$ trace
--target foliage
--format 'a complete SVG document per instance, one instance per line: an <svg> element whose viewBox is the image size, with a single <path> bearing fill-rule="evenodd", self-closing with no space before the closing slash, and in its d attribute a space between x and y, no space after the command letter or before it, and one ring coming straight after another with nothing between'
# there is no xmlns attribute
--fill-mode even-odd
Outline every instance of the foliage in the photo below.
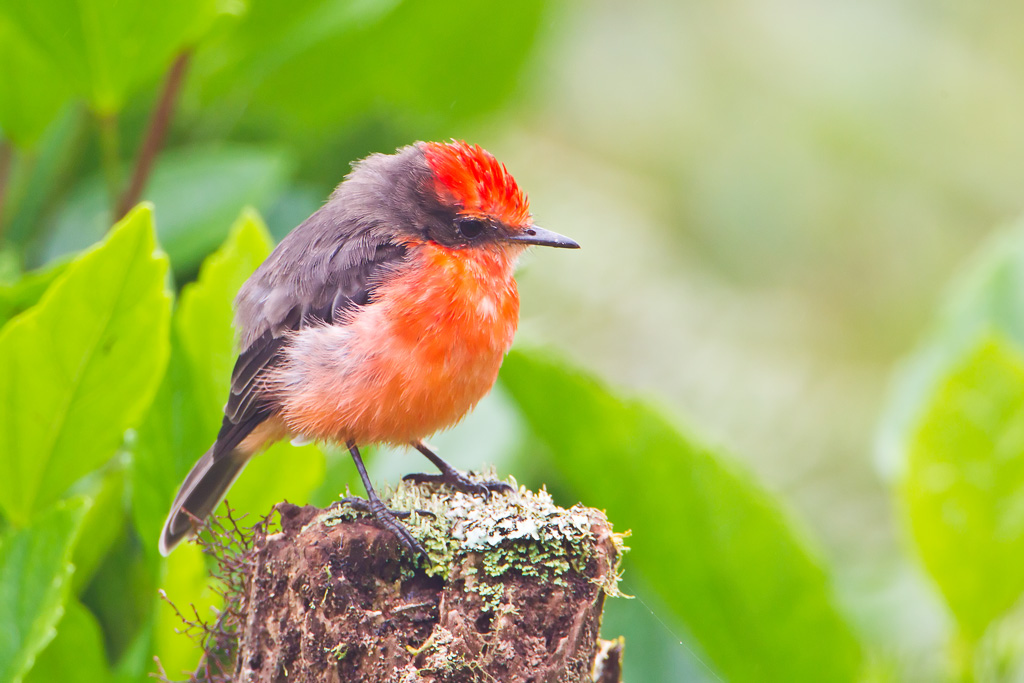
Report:
<svg viewBox="0 0 1024 683"><path fill-rule="evenodd" d="M192 545L159 559L155 539L177 485L216 433L234 354L230 299L280 236L317 206L354 158L419 139L463 135L517 96L537 38L557 9L553 0L492 3L308 0L190 0L129 3L112 0L0 0L0 452L0 681L143 681L156 653L173 677L195 665L196 647L173 630L176 618L156 595L162 587L178 605L194 604L206 617L217 604L203 559ZM646 607L623 607L628 679L675 680L651 653L664 640L696 679L860 681L891 653L860 622L852 626L832 584L840 568L824 557L785 497L648 402L630 399L540 351L516 351L501 372L499 418L520 427L515 472L549 485L558 503L605 507L618 530L633 529L625 586L637 585ZM933 331L903 366L881 417L878 444L913 550L955 625L949 639L950 673L964 679L1024 671L1024 643L1004 636L1021 620L1024 462L1024 227L999 234L956 284ZM230 493L233 508L261 516L279 499L327 504L352 474L346 458L284 442L257 458ZM754 203L737 201L725 178L712 175L707 206L727 240L741 241L738 224L758 226L760 239L776 239L755 214L785 193L766 190ZM658 140L657 159L679 154L658 132L632 124L630 128ZM723 119L742 155L752 134ZM479 463L473 444L463 444L465 461ZM782 242L789 259L814 262ZM118 204L148 200L121 217ZM175 67L185 68L184 86L171 83ZM626 143L606 134L609 149ZM657 177L676 194L674 178Z"/></svg>
<svg viewBox="0 0 1024 683"><path fill-rule="evenodd" d="M122 440L125 429L133 425L148 404L166 362L169 297L165 290L166 258L156 253L150 211L141 206L117 227L103 245L77 258L49 287L39 304L7 323L0 334L0 356L4 365L0 380L0 396L7 407L0 421L5 456L0 486L0 507L13 523L21 527L59 498L70 485L108 460Z"/></svg>
<svg viewBox="0 0 1024 683"><path fill-rule="evenodd" d="M219 146L165 152L149 180L146 196L157 208L158 239L178 273L193 273L205 256L222 243L240 208L249 205L263 209L268 207L267 199L280 191L291 165L285 155L279 151L237 145ZM108 228L107 196L101 177L95 176L83 181L69 196L67 202L54 218L53 227L42 257L48 259L81 249L100 238Z"/></svg>
<svg viewBox="0 0 1024 683"><path fill-rule="evenodd" d="M529 426L531 458L545 453L555 471L585 503L605 507L615 523L634 530L628 559L682 620L727 680L856 680L860 671L859 645L836 608L823 570L773 499L728 461L642 402L620 400L587 376L539 356L516 352L506 360L501 378Z"/></svg>
<svg viewBox="0 0 1024 683"><path fill-rule="evenodd" d="M4 624L3 635L0 639L0 680L18 682L31 669L36 657L55 636L55 627L62 617L69 592L74 567L71 563L71 554L79 529L86 503L80 499L61 503L40 516L29 526L19 529L9 528L0 539L0 621Z"/></svg>
<svg viewBox="0 0 1024 683"><path fill-rule="evenodd" d="M35 519L64 492L86 491L100 517L84 517L93 543L69 547L92 582L108 580L98 565L124 562L107 527L119 517L124 475L115 454L124 449L130 463L129 509L153 587L162 585L177 604L192 603L204 611L217 604L202 557L194 546L181 547L167 561L155 557L155 541L177 484L215 435L233 359L231 298L273 245L259 217L246 211L230 230L224 245L205 260L195 281L183 287L172 317L165 285L166 257L155 251L151 209L140 207L113 229L106 241L65 265L36 304L11 320L0 335L14 349L49 350L48 357L73 355L87 380L107 356L88 352L96 346L115 357L118 367L99 366L120 379L53 398L70 414L88 408L90 418L58 421L50 459L38 458L38 447L8 461L8 523L20 526ZM509 359L501 379L556 470L588 502L602 504L638 532L634 565L688 627L719 669L736 680L752 680L765 672L791 680L811 680L823 670L838 680L855 680L859 670L859 647L834 606L823 571L771 497L728 464L643 404L619 400L588 378L537 356L515 353ZM259 458L231 492L232 505L244 512L262 514L279 499L305 500L325 476L323 455L315 448L279 444ZM96 629L125 628L91 616L88 591L83 606L66 588L36 610L54 624L65 601L72 600L66 630L39 661L43 671L61 671L61 651L97 646ZM189 640L173 631L174 613L152 595L142 623L134 625L173 676L193 666L198 652ZM20 436L34 424L28 413L12 413L7 433L14 443L50 443L41 437ZM96 311L94 335L59 334L60 325ZM50 460L62 465L45 479L47 496L30 496L34 479ZM89 666L105 672L112 666L104 653L89 652ZM640 506L628 502L651 480L657 486ZM575 417L567 424L553 419L559 405L571 406ZM775 560L755 574L747 568L766 554ZM146 320L138 309L142 301L152 319L141 331L132 321ZM96 456L75 457L84 442L95 450ZM801 644L812 635L823 647L808 651ZM104 281L116 292L105 297L93 282ZM663 514L680 521L678 527L658 523ZM68 559L56 569L70 573ZM32 274L25 286L46 276ZM78 395L90 398L76 408ZM79 593L91 583L76 583ZM25 411L36 403L22 400Z"/></svg>
<svg viewBox="0 0 1024 683"><path fill-rule="evenodd" d="M958 628L950 644L951 665L966 679L978 672L1002 668L1024 671L1022 643L1011 644L1009 651L997 654L989 641L999 638L1002 623L1013 624L1013 610L1024 595L1024 582L1016 568L1024 558L1024 468L1024 345L1024 301L1020 284L1024 280L1024 230L1017 224L995 235L954 286L938 324L897 378L882 426L880 444L894 477L911 536L923 565L944 598ZM1009 661L992 663L993 656Z"/></svg>
<svg viewBox="0 0 1024 683"><path fill-rule="evenodd" d="M99 115L114 114L123 106L128 95L146 81L162 73L169 58L184 45L198 36L218 11L216 0L186 0L170 3L150 3L129 7L115 0L50 0L42 3L5 2L2 9L14 32L34 48L37 56L43 56L55 73L61 74L73 91L85 99ZM53 79L43 79L34 84L34 89L21 94L29 101L45 98Z"/></svg>
<svg viewBox="0 0 1024 683"><path fill-rule="evenodd" d="M1024 365L1022 354L998 337L983 338L949 373L932 398L911 441L908 468L902 492L923 563L936 580L965 635L973 640L981 636L990 623L1008 611L1024 592L1024 575L1017 569L1024 560L1024 502L1018 494L1024 487Z"/></svg>

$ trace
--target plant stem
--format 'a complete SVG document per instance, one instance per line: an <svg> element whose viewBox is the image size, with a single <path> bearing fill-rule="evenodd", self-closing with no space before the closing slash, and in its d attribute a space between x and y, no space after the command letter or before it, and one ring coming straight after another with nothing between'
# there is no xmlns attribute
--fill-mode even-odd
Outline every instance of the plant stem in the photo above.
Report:
<svg viewBox="0 0 1024 683"><path fill-rule="evenodd" d="M114 219L119 220L139 201L166 134L191 56L191 51L186 49L176 57L167 74L159 98L150 118L144 140L139 150L131 177L115 208Z"/></svg>
<svg viewBox="0 0 1024 683"><path fill-rule="evenodd" d="M8 140L4 139L0 141L0 244L3 244L4 230L6 225L5 214L5 209L6 199L10 183L14 152L13 144Z"/></svg>
<svg viewBox="0 0 1024 683"><path fill-rule="evenodd" d="M119 169L120 162L119 153L119 143L118 120L116 113L97 114L97 119L103 171L104 173L111 210L115 209L120 186Z"/></svg>

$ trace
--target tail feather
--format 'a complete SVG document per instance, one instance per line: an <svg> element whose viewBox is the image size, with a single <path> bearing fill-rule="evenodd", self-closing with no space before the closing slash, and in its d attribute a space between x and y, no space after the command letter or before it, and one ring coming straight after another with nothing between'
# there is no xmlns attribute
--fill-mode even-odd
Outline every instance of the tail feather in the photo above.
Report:
<svg viewBox="0 0 1024 683"><path fill-rule="evenodd" d="M252 456L236 448L228 452L218 452L216 443L196 463L185 479L172 505L160 536L159 549L161 555L166 556L185 538L192 534L196 520L205 520L217 507Z"/></svg>

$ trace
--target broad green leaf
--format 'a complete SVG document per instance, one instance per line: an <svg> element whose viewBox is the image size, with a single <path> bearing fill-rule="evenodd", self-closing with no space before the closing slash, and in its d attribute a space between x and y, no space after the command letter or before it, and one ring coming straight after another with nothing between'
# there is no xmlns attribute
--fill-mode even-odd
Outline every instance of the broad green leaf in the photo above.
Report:
<svg viewBox="0 0 1024 683"><path fill-rule="evenodd" d="M237 355L236 335L233 325L233 300L243 283L269 255L274 244L259 216L253 210L245 210L232 227L226 243L204 261L197 281L183 290L174 321L177 338L186 357L193 376L196 400L204 407L204 432L215 433L221 424L222 409L228 395L231 375Z"/></svg>
<svg viewBox="0 0 1024 683"><path fill-rule="evenodd" d="M201 548L192 544L183 544L168 557L161 586L168 600L183 614L194 619L193 607L200 618L213 622L217 618L212 608L220 603L219 597L212 590L212 582ZM155 635L155 651L162 666L173 680L194 671L202 654L200 647L184 632L185 625L168 602L160 600L156 608Z"/></svg>
<svg viewBox="0 0 1024 683"><path fill-rule="evenodd" d="M126 430L140 419L158 384L166 362L170 298L165 286L167 261L156 249L150 208L139 207L117 225L104 243L77 258L52 284L38 305L14 319L0 331L0 444L0 505L15 524L26 525L33 515L59 498L71 484L113 456Z"/></svg>
<svg viewBox="0 0 1024 683"><path fill-rule="evenodd" d="M203 407L203 428L211 444L221 423L223 406L229 391L231 374L237 354L234 331L232 325L234 296L245 281L270 253L273 243L263 223L255 213L246 211L232 229L227 242L204 262L198 281L184 290L175 319L176 337L188 359L193 379L194 400ZM324 456L314 447L296 448L285 441L254 458L229 493L228 500L237 513L260 517L270 511L272 505L284 499L301 502L324 478ZM200 455L201 451L194 454L193 461Z"/></svg>
<svg viewBox="0 0 1024 683"><path fill-rule="evenodd" d="M177 273L193 273L203 258L223 242L233 221L247 205L264 208L271 203L290 173L290 163L280 151L235 146L171 149L163 153L142 196L156 207L159 241ZM75 191L56 219L51 236L41 257L44 262L77 250L103 235L109 223L108 197L102 178L94 177L83 182Z"/></svg>
<svg viewBox="0 0 1024 683"><path fill-rule="evenodd" d="M195 461L212 445L220 426L236 353L232 301L242 284L271 251L272 243L263 224L254 213L246 211L235 224L226 243L205 261L196 282L184 288L174 321L172 361L164 383L139 433L135 470L137 504L136 525L144 539L155 541L177 488ZM280 499L303 500L324 477L324 456L314 448L295 448L285 442L256 457L229 493L230 504L240 512L264 516Z"/></svg>
<svg viewBox="0 0 1024 683"><path fill-rule="evenodd" d="M17 683L32 666L36 657L54 638L56 624L60 621L68 595L74 568L70 561L86 505L81 499L59 502L56 507L37 518L31 526L18 530L10 529L0 537L0 625L0 683Z"/></svg>
<svg viewBox="0 0 1024 683"><path fill-rule="evenodd" d="M56 637L41 654L25 679L26 683L102 683L111 679L111 675L105 654L102 631L94 615L77 600L72 599L65 605L65 613L57 628Z"/></svg>
<svg viewBox="0 0 1024 683"><path fill-rule="evenodd" d="M26 41L4 16L0 13L0 137L6 137L21 148L32 148L59 110L70 99L70 91L60 72L55 69L44 55L38 53L34 47Z"/></svg>
<svg viewBox="0 0 1024 683"><path fill-rule="evenodd" d="M92 123L79 106L69 106L64 108L44 133L32 151L17 155L9 181L8 194L5 203L6 210L4 236L6 243L23 254L25 266L33 268L51 265L36 258L36 243L42 232L42 217L54 208L57 192L63 193L71 160L76 154L84 129Z"/></svg>
<svg viewBox="0 0 1024 683"><path fill-rule="evenodd" d="M117 0L1 0L0 13L40 55L45 55L50 67L59 73L101 114L115 113L121 108L127 95L140 85L156 78L166 70L174 54L188 42L195 39L212 21L220 9L218 0L176 0L172 2L121 2Z"/></svg>
<svg viewBox="0 0 1024 683"><path fill-rule="evenodd" d="M252 116L270 117L300 135L330 135L366 115L389 115L403 121L415 115L433 123L470 117L493 108L513 90L539 28L546 3L541 0L523 0L513 3L417 2L412 0L371 3L339 3L326 0L299 0L285 5L269 0L255 0L226 42L198 56L211 76L196 82L201 85L204 99L225 99ZM380 49L398 45L401 49Z"/></svg>
<svg viewBox="0 0 1024 683"><path fill-rule="evenodd" d="M117 683L135 683L139 681L148 679L153 669L151 653L152 649L153 634L156 618L148 621L128 647L115 666L113 680Z"/></svg>
<svg viewBox="0 0 1024 683"><path fill-rule="evenodd" d="M246 524L252 524L270 513L273 505L284 500L302 505L307 503L312 493L324 479L326 469L325 456L315 445L297 447L284 440L272 446L265 452L254 457L228 493L226 500L231 507L234 515L246 515ZM221 514L225 509L223 504L220 509Z"/></svg>
<svg viewBox="0 0 1024 683"><path fill-rule="evenodd" d="M118 461L114 466L103 468L86 477L73 487L72 492L88 498L92 504L82 523L82 536L89 541L77 545L72 559L76 569L74 577L74 593L78 596L93 577L97 569L114 543L125 529L125 512L124 497L126 476L124 463Z"/></svg>
<svg viewBox="0 0 1024 683"><path fill-rule="evenodd" d="M205 262L197 281L184 288L174 319L172 333L173 347L168 369L150 410L139 429L133 472L135 502L133 511L136 527L143 539L155 543L177 488L193 464L211 445L219 428L223 405L226 400L234 358L234 334L232 324L232 300L240 286L270 252L273 244L255 213L247 210L235 224L226 243Z"/></svg>
<svg viewBox="0 0 1024 683"><path fill-rule="evenodd" d="M194 399L194 387L187 361L172 330L172 350L166 373L148 412L138 428L132 463L132 513L135 526L146 547L155 553L158 536L177 489L192 465L210 445L212 437L204 428L207 418L200 403Z"/></svg>
<svg viewBox="0 0 1024 683"><path fill-rule="evenodd" d="M991 622L1011 608L1024 592L1024 452L1024 356L1002 337L988 336L947 374L927 405L923 417L911 440L908 470L900 489L916 545L926 568L937 583L965 636L977 640Z"/></svg>
<svg viewBox="0 0 1024 683"><path fill-rule="evenodd" d="M53 282L67 268L68 262L59 262L25 274L19 279L13 283L0 285L0 329L12 318L35 305Z"/></svg>
<svg viewBox="0 0 1024 683"><path fill-rule="evenodd" d="M502 368L501 383L514 399L534 436L528 445L531 458L544 457L583 503L605 509L618 530L632 529L630 562L685 626L726 681L858 681L861 667L860 647L835 605L828 578L776 501L733 465L677 428L653 408L640 402L618 399L591 379L539 357L512 352Z"/></svg>
<svg viewBox="0 0 1024 683"><path fill-rule="evenodd" d="M884 473L897 480L905 471L909 441L932 394L954 363L958 362L991 330L995 330L1024 349L1024 219L996 233L953 282L937 320L918 349L902 363L894 379L879 426L876 448L877 457Z"/></svg>
<svg viewBox="0 0 1024 683"><path fill-rule="evenodd" d="M601 637L607 640L624 636L628 655L624 658L623 681L664 681L666 672L673 672L676 680L688 683L720 683L721 679L695 656L691 649L680 642L683 630L668 617L669 611L646 586L638 586L634 573L627 566L626 583L623 587L630 595L632 599L615 599L605 601L601 622Z"/></svg>
<svg viewBox="0 0 1024 683"><path fill-rule="evenodd" d="M134 681L142 681L152 669L152 660L149 646L155 611L160 565L152 553L146 553L136 536L129 532L120 535L108 551L85 591L78 597L96 617L102 626L108 656L118 676L122 673L135 672Z"/></svg>

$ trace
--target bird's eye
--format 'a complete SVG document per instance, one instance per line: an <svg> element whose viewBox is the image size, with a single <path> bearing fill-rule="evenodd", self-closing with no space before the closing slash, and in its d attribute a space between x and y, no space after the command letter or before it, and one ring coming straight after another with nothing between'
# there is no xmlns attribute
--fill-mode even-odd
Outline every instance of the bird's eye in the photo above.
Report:
<svg viewBox="0 0 1024 683"><path fill-rule="evenodd" d="M485 230L486 224L483 220L474 218L466 218L457 221L456 226L458 231L461 236L469 240L474 239L482 234Z"/></svg>

